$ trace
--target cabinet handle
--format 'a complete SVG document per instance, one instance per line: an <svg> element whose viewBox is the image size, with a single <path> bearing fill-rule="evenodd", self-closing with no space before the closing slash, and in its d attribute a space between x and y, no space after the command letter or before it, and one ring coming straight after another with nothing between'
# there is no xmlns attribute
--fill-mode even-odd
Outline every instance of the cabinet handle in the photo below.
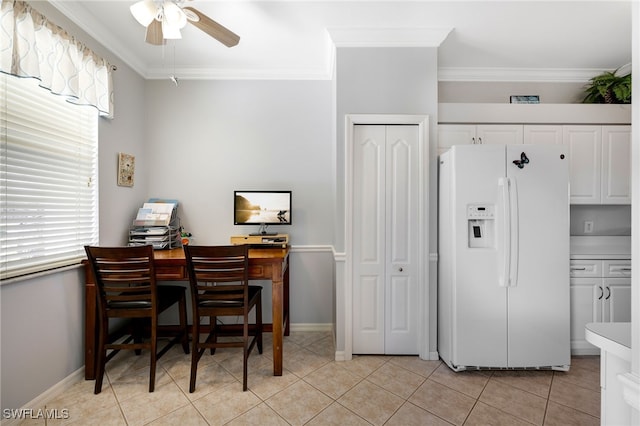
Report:
<svg viewBox="0 0 640 426"><path fill-rule="evenodd" d="M606 298L605 299L605 300L609 300L611 295L611 292L610 287L607 287L607 291L608 293Z"/></svg>
<svg viewBox="0 0 640 426"><path fill-rule="evenodd" d="M600 292L600 297L599 295L598 300L602 300L604 294L602 286L599 286Z"/></svg>
<svg viewBox="0 0 640 426"><path fill-rule="evenodd" d="M399 272L403 272L403 268L401 266L399 269Z"/></svg>
<svg viewBox="0 0 640 426"><path fill-rule="evenodd" d="M571 270L576 271L584 271L588 268L584 267L572 267Z"/></svg>

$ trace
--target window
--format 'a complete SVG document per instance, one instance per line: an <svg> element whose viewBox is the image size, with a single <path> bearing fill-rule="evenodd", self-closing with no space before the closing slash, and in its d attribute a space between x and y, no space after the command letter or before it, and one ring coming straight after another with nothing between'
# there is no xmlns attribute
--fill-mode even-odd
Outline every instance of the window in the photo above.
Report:
<svg viewBox="0 0 640 426"><path fill-rule="evenodd" d="M98 243L98 190L97 184L98 112L94 107L74 105L38 86L38 80L31 78L20 78L0 73L0 279L7 279L78 263L85 256L84 245Z"/></svg>

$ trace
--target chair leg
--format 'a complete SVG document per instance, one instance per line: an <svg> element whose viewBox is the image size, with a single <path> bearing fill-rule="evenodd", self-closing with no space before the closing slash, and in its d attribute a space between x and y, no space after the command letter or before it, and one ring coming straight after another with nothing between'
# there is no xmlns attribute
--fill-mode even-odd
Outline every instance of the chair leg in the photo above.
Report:
<svg viewBox="0 0 640 426"><path fill-rule="evenodd" d="M190 383L189 388L189 392L192 393L195 391L196 381L197 365L199 358L199 348L200 330L199 317L194 314L194 318L192 328L192 339L191 360Z"/></svg>
<svg viewBox="0 0 640 426"><path fill-rule="evenodd" d="M95 381L94 394L98 394L101 393L103 378L105 372L106 356L106 345L108 329L108 325L103 323L101 320L100 329L98 340L98 347L96 363L96 370Z"/></svg>
<svg viewBox="0 0 640 426"><path fill-rule="evenodd" d="M246 312L244 316L243 335L243 343L244 341L243 348L243 392L248 390L247 382L248 370L249 343L250 343L248 331L249 326L248 321L248 315Z"/></svg>
<svg viewBox="0 0 640 426"><path fill-rule="evenodd" d="M210 329L211 331L208 338L207 337L207 342L209 342L212 336L214 344L215 343L217 343L217 317L213 316L211 316L209 321L210 325ZM211 346L210 350L210 354L214 356L216 348Z"/></svg>
<svg viewBox="0 0 640 426"><path fill-rule="evenodd" d="M263 353L263 340L262 331L263 333L262 313L261 292L259 293L256 308L256 323L257 331L256 329L257 337L257 343L259 355Z"/></svg>
<svg viewBox="0 0 640 426"><path fill-rule="evenodd" d="M183 293L180 299L179 304L179 309L180 323L182 330L183 335L182 336L182 344L183 350L185 354L189 354L189 344L188 340L189 336L189 332L187 319L186 304L186 295Z"/></svg>
<svg viewBox="0 0 640 426"><path fill-rule="evenodd" d="M151 332L150 353L150 373L149 388L149 392L153 392L155 385L156 368L157 358L157 317L152 320Z"/></svg>
<svg viewBox="0 0 640 426"><path fill-rule="evenodd" d="M144 325L140 319L134 319L131 324L132 330L132 335L134 343L139 344L143 342L143 335ZM134 349L135 354L139 356L141 353L141 349Z"/></svg>

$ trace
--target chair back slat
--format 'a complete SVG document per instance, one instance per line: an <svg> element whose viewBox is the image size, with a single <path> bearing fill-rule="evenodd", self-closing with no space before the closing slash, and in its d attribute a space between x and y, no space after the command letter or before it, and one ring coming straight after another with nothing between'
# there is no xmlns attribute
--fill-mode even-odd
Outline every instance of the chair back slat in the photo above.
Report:
<svg viewBox="0 0 640 426"><path fill-rule="evenodd" d="M119 247L85 247L86 252L96 281L99 309L109 310L112 306L120 310L126 309L129 303L131 309L141 309L144 305L140 302L147 302L149 312L156 308L156 284L153 257L153 246Z"/></svg>
<svg viewBox="0 0 640 426"><path fill-rule="evenodd" d="M218 301L223 302L236 301L242 303L246 306L248 298L248 246L244 245L230 246L198 246L188 245L184 247L192 293L198 298L193 303L211 302Z"/></svg>

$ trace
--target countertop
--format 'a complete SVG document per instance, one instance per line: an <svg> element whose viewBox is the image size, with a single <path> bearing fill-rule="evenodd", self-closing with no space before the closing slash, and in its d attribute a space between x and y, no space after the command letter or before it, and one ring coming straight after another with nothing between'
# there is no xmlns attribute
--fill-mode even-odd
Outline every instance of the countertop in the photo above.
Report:
<svg viewBox="0 0 640 426"><path fill-rule="evenodd" d="M631 236L570 236L570 259L631 259Z"/></svg>
<svg viewBox="0 0 640 426"><path fill-rule="evenodd" d="M626 361L631 362L631 323L588 323L585 328L585 335L588 342L607 352L612 353Z"/></svg>

